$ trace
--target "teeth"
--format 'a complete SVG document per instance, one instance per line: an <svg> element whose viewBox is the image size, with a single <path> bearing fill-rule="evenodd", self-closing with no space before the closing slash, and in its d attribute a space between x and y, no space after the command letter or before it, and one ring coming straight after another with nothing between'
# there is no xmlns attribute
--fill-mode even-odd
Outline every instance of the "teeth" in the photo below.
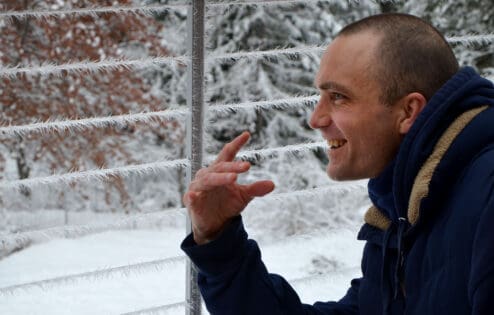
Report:
<svg viewBox="0 0 494 315"><path fill-rule="evenodd" d="M333 140L328 140L328 144L331 149L335 149L340 147L344 145L347 141L343 139L335 139Z"/></svg>

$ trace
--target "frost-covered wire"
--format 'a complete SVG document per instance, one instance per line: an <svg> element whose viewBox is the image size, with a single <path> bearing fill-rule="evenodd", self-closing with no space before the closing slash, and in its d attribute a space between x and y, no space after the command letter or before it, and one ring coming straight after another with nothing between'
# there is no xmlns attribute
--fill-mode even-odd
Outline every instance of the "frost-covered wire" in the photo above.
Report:
<svg viewBox="0 0 494 315"><path fill-rule="evenodd" d="M318 196L323 195L327 195L328 192L349 192L359 190L367 190L367 180L357 180L359 181L341 182L333 182L330 184L314 188L292 191L284 193L280 193L269 195L264 198L259 198L253 200L253 203L262 202L263 199L271 201L284 201L290 198L306 198Z"/></svg>
<svg viewBox="0 0 494 315"><path fill-rule="evenodd" d="M179 216L182 217L186 215L186 208L175 208L167 210L129 216L116 220L111 223L100 223L83 225L65 226L55 227L46 229L10 234L0 234L0 251L8 252L15 248L21 248L30 244L43 242L59 238L74 238L110 230L130 228L136 225L152 222L158 222L161 220ZM258 206L264 202L277 201L282 201L293 198L310 198L315 196L326 195L327 192L365 190L367 186L366 180L341 183L333 183L320 187L300 190L283 193L270 194L262 198L256 198L249 207L254 207Z"/></svg>
<svg viewBox="0 0 494 315"><path fill-rule="evenodd" d="M288 153L292 154L305 153L309 152L316 149L323 148L327 148L327 144L324 140L319 142L314 142L298 144L282 146L280 147L269 148L254 150L247 150L241 151L237 154L237 158L241 160L259 160L261 159Z"/></svg>
<svg viewBox="0 0 494 315"><path fill-rule="evenodd" d="M126 177L132 174L141 175L152 173L158 173L164 170L176 168L184 168L188 166L190 162L186 159L179 159L177 160L163 161L134 165L105 169L100 169L67 173L63 174L47 176L0 182L0 190L18 189L25 188L32 188L49 185L68 185L75 182L107 181L115 177ZM242 160L258 160L271 157L276 155L289 153L294 154L308 152L315 149L328 147L326 142L313 142L301 144L255 150L247 150L239 152L237 157ZM209 164L215 158L209 157Z"/></svg>
<svg viewBox="0 0 494 315"><path fill-rule="evenodd" d="M7 294L13 294L17 291L22 290L28 290L34 288L39 288L44 290L62 285L72 284L84 280L96 280L104 278L108 278L117 274L124 276L128 276L133 273L141 273L151 271L157 271L164 270L165 268L185 261L185 256L177 256L168 258L145 262L116 267L108 268L75 274L67 275L53 278L14 285L0 288L0 294L6 295Z"/></svg>
<svg viewBox="0 0 494 315"><path fill-rule="evenodd" d="M18 75L26 74L27 75L47 75L51 74L60 75L64 73L73 73L80 74L86 72L95 73L99 73L111 70L134 69L141 69L163 64L173 64L177 63L186 65L189 59L187 56L158 56L156 57L149 57L134 59L120 59L110 58L98 61L89 61L71 62L60 64L54 64L46 63L39 65L32 64L23 66L0 66L0 77L14 78Z"/></svg>
<svg viewBox="0 0 494 315"><path fill-rule="evenodd" d="M279 109L298 108L309 105L314 105L319 99L319 95L312 95L314 96L297 97L266 101L248 102L233 104L209 104L207 111L217 114L228 113L236 112L240 110L261 109Z"/></svg>
<svg viewBox="0 0 494 315"><path fill-rule="evenodd" d="M176 168L184 168L188 166L190 162L186 159L176 159L178 160L163 161L105 169L100 169L67 173L63 174L47 176L0 182L0 190L27 188L33 188L48 185L68 185L75 182L105 181L115 177L126 177L132 174L141 175L152 173L158 173L164 170ZM319 148L323 148L327 146L326 142L314 142L301 144L255 150L247 150L239 152L237 156L240 159L247 160L268 158L276 155L289 153L294 154L307 152ZM215 158L209 157L210 162Z"/></svg>
<svg viewBox="0 0 494 315"><path fill-rule="evenodd" d="M75 238L111 230L134 228L137 225L151 222L154 223L159 222L164 219L168 219L176 217L184 217L186 214L186 208L174 208L166 210L126 216L120 219L116 219L110 223L99 223L82 225L62 226L38 230L15 233L4 233L0 234L0 252L8 253L17 248L23 248L29 245L43 242L55 239L66 238Z"/></svg>
<svg viewBox="0 0 494 315"><path fill-rule="evenodd" d="M22 66L0 66L0 77L14 78L18 75L24 74L27 75L48 75L53 74L60 75L63 73L81 73L86 71L92 73L124 69L128 70L133 69L141 69L156 65L177 63L186 65L189 60L189 56L184 55L180 56L169 56L147 57L136 59L114 59L110 58L98 61L69 62L61 64L51 64L47 63L40 65L31 64ZM211 64L216 62L235 61L239 59L256 59L268 57L274 58L280 55L285 55L292 56L299 55L320 54L326 47L319 44L319 46L303 46L288 48L268 50L246 51L218 54L213 53L206 57L205 63Z"/></svg>
<svg viewBox="0 0 494 315"><path fill-rule="evenodd" d="M235 61L241 59L258 59L268 57L274 58L283 55L291 56L320 54L324 51L327 46L325 45L311 45L309 46L301 45L296 47L275 49L269 50L261 50L243 51L228 53L224 53L220 54L216 53L212 53L206 58L206 62L211 63L216 62L231 61Z"/></svg>
<svg viewBox="0 0 494 315"><path fill-rule="evenodd" d="M276 208L281 209L296 204L300 205L305 203L310 200L311 202L315 200L323 201L324 200L330 201L330 199L334 200L339 195L346 193L351 193L359 195L367 192L367 180L359 180L361 181L341 182L332 182L329 184L315 188L304 189L269 195L262 198L255 198L248 206L247 210L250 212L254 210L261 210L256 212L266 214L265 210ZM301 238L301 240L327 234L336 228L327 226L321 229L313 229L310 233L293 235L294 238ZM355 227L355 222L342 216L339 222L338 229L346 229L353 230ZM305 221L303 216L299 218L300 222ZM310 219L306 222L311 225Z"/></svg>
<svg viewBox="0 0 494 315"><path fill-rule="evenodd" d="M289 279L288 282L293 285L308 284L318 281L322 281L327 282L346 274L358 274L361 269L360 265L346 268L334 270L334 271L322 274L311 275L299 278Z"/></svg>
<svg viewBox="0 0 494 315"><path fill-rule="evenodd" d="M179 256L155 261L99 270L38 281L32 282L0 288L0 294L12 293L17 290L38 287L44 289L80 280L97 279L112 275L116 273L127 275L131 272L137 272L154 268L159 270L168 265L178 263L183 261L183 256ZM104 224L80 226L53 228L44 230L21 233L12 236L16 237L17 244L24 239L29 239L31 243L37 239L46 237L51 239L57 237L74 237L92 233L104 231L114 227L122 228L123 225L135 224L138 220L149 221L155 221L169 215L171 210L165 212L145 214L130 217L111 224ZM284 200L287 198L300 197L310 197L324 193L331 190L349 189L351 190L365 188L364 180L348 183L336 183L321 187L316 188L269 195L261 199ZM290 243L307 240L315 236L320 236L329 232L334 234L334 230L323 228L307 233L301 233L289 236L282 240L283 243ZM161 306L139 311L145 313L179 306L181 302L177 304ZM321 276L311 276L298 279L294 279L293 282L306 282L313 281ZM175 214L183 216L186 208L174 209ZM10 242L7 238L2 238L2 246ZM18 237L22 235L22 239Z"/></svg>
<svg viewBox="0 0 494 315"><path fill-rule="evenodd" d="M230 8L236 6L267 6L288 5L292 5L303 4L313 2L328 2L332 0L259 0L257 1L237 1L215 2L211 2L206 4L207 8Z"/></svg>
<svg viewBox="0 0 494 315"><path fill-rule="evenodd" d="M184 1L183 3L161 4L153 4L134 6L107 6L99 7L95 6L82 8L76 8L53 10L42 10L4 11L0 12L0 18L6 18L11 20L13 18L22 19L31 18L38 19L68 16L96 16L99 14L118 13L151 15L157 13L165 11L173 11L187 9L190 5L190 1ZM270 0L266 1L253 1L231 2L224 2L208 3L205 5L209 8L226 8L234 6L267 6L293 4L311 2L320 2L324 0Z"/></svg>
<svg viewBox="0 0 494 315"><path fill-rule="evenodd" d="M340 268L333 271L322 274L310 275L302 277L289 279L287 280L291 285L309 284L314 282L318 282L325 281L325 282L332 281L336 278L341 278L342 276L358 274L360 270L360 266L350 266L352 267ZM122 314L120 315L133 315L156 314L161 314L172 309L181 307L185 307L187 305L187 301L183 301L175 303L138 310ZM316 232L312 232L307 234L301 234L293 235L289 237L285 238L281 241L283 244L290 243L294 241L298 241L302 239L305 241L312 237L320 232L324 233L327 228L325 229L320 229Z"/></svg>
<svg viewBox="0 0 494 315"><path fill-rule="evenodd" d="M118 115L103 117L99 117L71 120L49 121L23 125L0 126L0 135L7 136L24 136L28 134L41 134L49 132L58 132L63 133L67 132L76 133L96 128L123 127L130 123L137 123L135 122L146 123L159 120L166 121L176 119L185 119L190 111L186 109L170 109L168 110Z"/></svg>
<svg viewBox="0 0 494 315"><path fill-rule="evenodd" d="M494 43L494 33L489 33L491 34L472 34L460 36L447 36L446 38L449 43L454 44L461 44L469 46L469 45L480 44L489 44Z"/></svg>
<svg viewBox="0 0 494 315"><path fill-rule="evenodd" d="M93 72L121 69L129 69L144 68L159 64L170 64L174 63L187 64L189 60L189 56L166 56L150 57L135 59L107 59L99 61L88 61L60 64L58 65L52 64L17 66L10 67L0 66L0 77L8 77L12 78L20 74L32 75L37 74L45 75L52 74L60 74L64 72L79 73L86 71ZM281 55L293 56L298 55L311 55L315 54L320 55L326 47L326 45L320 45L304 46L302 45L297 47L266 50L244 51L217 54L213 53L207 56L205 61L209 64L219 62L235 61L241 59L245 59L276 58ZM458 44L471 45L476 43L487 44L494 42L494 34L479 34L475 35L453 36L445 37L451 44Z"/></svg>
<svg viewBox="0 0 494 315"><path fill-rule="evenodd" d="M255 60L268 57L275 58L281 55L291 56L304 55L319 55L323 53L327 46L327 44L322 44L320 45L301 45L296 47L267 50L262 50L242 51L218 54L216 53L212 53L205 59L209 63L231 61L235 61L241 59L250 59ZM447 41L453 44L464 44L469 45L477 43L484 44L488 44L494 42L494 34L470 34L472 35L454 36L450 36L446 37Z"/></svg>
<svg viewBox="0 0 494 315"><path fill-rule="evenodd" d="M43 19L64 16L96 16L99 14L117 13L150 15L165 11L173 11L187 9L190 5L189 0L182 3L162 4L152 4L136 6L106 6L100 7L94 6L82 8L76 8L53 10L42 10L4 11L0 12L0 18L5 18L11 21L13 18L22 19L30 18L39 19ZM205 4L209 8L229 8L233 6L266 6L294 4L312 2L320 2L325 0L269 0L267 1L252 1L230 2L214 2Z"/></svg>
<svg viewBox="0 0 494 315"><path fill-rule="evenodd" d="M153 173L158 173L164 170L187 167L190 162L186 159L179 159L175 160L170 160L162 161L112 168L73 172L63 174L40 177L29 178L9 181L0 181L0 188L1 190L24 188L28 187L31 188L47 185L52 185L61 184L68 185L75 182L90 182L94 180L102 181L106 181L116 177L126 177L131 174L142 175Z"/></svg>
<svg viewBox="0 0 494 315"><path fill-rule="evenodd" d="M12 11L4 11L0 12L0 18L6 18L12 20L13 18L22 19L30 18L39 19L63 16L96 16L99 14L116 13L139 14L151 15L159 12L183 9L187 8L189 4L187 3L183 3L181 4L158 4L152 5L130 6L112 6L77 8L53 10L34 10Z"/></svg>
<svg viewBox="0 0 494 315"><path fill-rule="evenodd" d="M0 135L12 137L15 136L24 136L28 134L37 134L49 132L58 132L62 133L69 132L79 132L95 128L122 127L129 123L147 123L153 121L160 120L185 119L189 113L189 109L169 109L169 110L118 115L105 117L99 117L71 120L49 121L23 125L0 126ZM242 110L272 108L279 109L294 108L298 108L302 106L311 105L317 102L319 96L309 96L305 97L298 97L267 101L249 102L234 104L213 104L208 106L207 110L208 112L217 114L235 112Z"/></svg>
<svg viewBox="0 0 494 315"><path fill-rule="evenodd" d="M120 314L123 315L131 315L160 314L164 314L162 313L177 308L181 308L186 306L188 304L184 301L183 301L181 302L180 302L158 306L148 308L134 311L126 313Z"/></svg>
<svg viewBox="0 0 494 315"><path fill-rule="evenodd" d="M315 282L325 281L326 282L334 280L336 278L341 278L342 274L357 274L360 270L360 266L355 266L342 269L335 270L332 272L321 274L311 275L304 277L291 279L287 280L291 285L309 284ZM161 314L172 309L181 307L185 307L188 303L185 301L179 302L150 308L142 309L140 310L122 314L120 315L140 315L157 314Z"/></svg>

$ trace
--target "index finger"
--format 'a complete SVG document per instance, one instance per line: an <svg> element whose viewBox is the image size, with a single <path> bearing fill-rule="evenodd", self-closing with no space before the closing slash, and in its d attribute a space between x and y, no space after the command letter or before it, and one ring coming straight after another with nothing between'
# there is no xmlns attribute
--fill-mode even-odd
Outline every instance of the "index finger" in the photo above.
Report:
<svg viewBox="0 0 494 315"><path fill-rule="evenodd" d="M218 155L215 161L215 163L222 162L226 162L233 161L233 160L243 145L249 140L250 136L249 132L245 131L244 132L235 138L229 143L225 145Z"/></svg>

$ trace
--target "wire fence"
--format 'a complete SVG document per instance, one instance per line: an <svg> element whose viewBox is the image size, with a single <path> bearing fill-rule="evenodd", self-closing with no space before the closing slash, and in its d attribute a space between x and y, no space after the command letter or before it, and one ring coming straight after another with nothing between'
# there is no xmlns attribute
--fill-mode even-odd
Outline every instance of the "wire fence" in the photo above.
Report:
<svg viewBox="0 0 494 315"><path fill-rule="evenodd" d="M174 265L183 264L187 257L182 255L157 260L141 262L137 263L114 267L73 274L57 277L36 281L27 282L0 288L0 294L6 295L9 294L14 294L18 291L39 290L43 290L58 286L70 285L82 281L87 281L107 279L116 275L127 275L164 270L168 267ZM271 245L283 244L287 242L292 243L302 242L306 243L315 237L319 237L322 235L326 235L330 236L344 229L350 229L353 227L349 226L348 227L338 228L334 230L327 228L322 228L314 230L308 233L295 234L274 242ZM291 279L289 282L294 283L300 283L311 282L312 280L321 278L323 275L318 274ZM272 198L283 198L288 195L292 196L292 193L278 194ZM328 191L328 188L324 189L319 189L312 192L314 195L323 191ZM348 186L342 185L341 189L348 189ZM357 266L349 268L352 270L359 267ZM181 215L185 215L185 208L184 211ZM302 191L297 193L303 193Z"/></svg>
<svg viewBox="0 0 494 315"><path fill-rule="evenodd" d="M180 64L186 64L189 60L189 56L185 55L181 56L160 56L135 59L108 59L97 61L88 61L59 64L30 65L22 66L0 67L0 77L14 77L21 74L34 75L39 74L43 75L54 74L60 75L69 72L77 73L90 72L100 72L119 69L137 69L148 68L154 65L171 64L175 63ZM205 57L205 64L222 63L236 61L241 59L254 60L272 57L277 57L281 55L289 56L312 55L320 55L324 50L327 45L319 45L315 46L305 46L265 50L242 51L229 53L213 54ZM450 36L446 37L447 41L451 44L471 45L476 44L490 44L494 43L494 33L492 34L475 34L460 36Z"/></svg>
<svg viewBox="0 0 494 315"><path fill-rule="evenodd" d="M298 4L303 1L276 1L211 2L199 1L155 5L94 7L74 9L9 11L0 12L0 19L7 23L24 19L52 19L68 17L98 16L102 14L142 14L151 16L164 11L189 9L189 54L177 56L158 56L135 59L107 59L96 61L80 61L57 64L49 63L0 66L0 78L14 79L21 76L62 76L68 73L90 75L109 71L142 69L159 65L179 64L187 66L189 71L188 109L178 104L164 110L79 119L48 120L29 124L17 125L11 123L0 125L0 135L9 138L26 137L33 134L60 133L77 134L85 130L122 127L130 123L146 124L152 121L188 120L188 159L161 160L149 163L71 172L63 174L0 182L0 190L25 189L35 189L41 186L61 186L81 182L105 181L114 176L125 177L135 174L145 176L171 169L187 169L189 182L197 170L213 160L214 156L203 156L204 136L203 121L221 114L246 110L285 109L295 109L314 105L318 99L317 95L230 104L204 104L204 66L208 64L235 62L242 59L254 60L282 56L321 55L326 45L305 46L267 50L240 51L230 53L210 54L204 53L204 21L206 8L228 8L232 6L261 6ZM0 235L1 245L0 251L7 252L16 247L21 248L27 244L40 242L57 238L72 238L94 233L127 227L141 221L151 222L170 216L186 216L185 208L174 208L163 211L127 216L110 224L101 223L73 226L63 226L47 229ZM132 272L146 270L150 272L171 264L183 263L185 257L180 256L87 272L4 287L0 288L0 294L16 294L17 291L35 287L44 288L70 283L83 279L100 278L117 273L126 275ZM151 314L170 309L185 308L187 314L201 314L200 296L196 284L196 271L190 265L187 280L189 285L185 301L134 311L126 314ZM237 158L246 160L253 159L260 160L280 155L314 151L328 146L325 142L313 142L275 147L241 151ZM364 181L275 194L265 198L274 200L324 194L331 190L366 190ZM446 39L453 44L465 45L494 43L494 34L473 34L464 36L450 36ZM292 280L294 283L309 282L329 275L322 275Z"/></svg>

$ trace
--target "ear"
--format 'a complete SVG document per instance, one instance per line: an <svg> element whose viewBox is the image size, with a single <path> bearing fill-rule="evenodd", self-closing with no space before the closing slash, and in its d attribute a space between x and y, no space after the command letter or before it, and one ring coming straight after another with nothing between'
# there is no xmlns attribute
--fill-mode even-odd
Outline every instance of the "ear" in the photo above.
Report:
<svg viewBox="0 0 494 315"><path fill-rule="evenodd" d="M405 95L400 101L400 105L401 111L399 122L399 132L404 135L408 132L418 116L425 106L427 101L423 95L416 92Z"/></svg>

